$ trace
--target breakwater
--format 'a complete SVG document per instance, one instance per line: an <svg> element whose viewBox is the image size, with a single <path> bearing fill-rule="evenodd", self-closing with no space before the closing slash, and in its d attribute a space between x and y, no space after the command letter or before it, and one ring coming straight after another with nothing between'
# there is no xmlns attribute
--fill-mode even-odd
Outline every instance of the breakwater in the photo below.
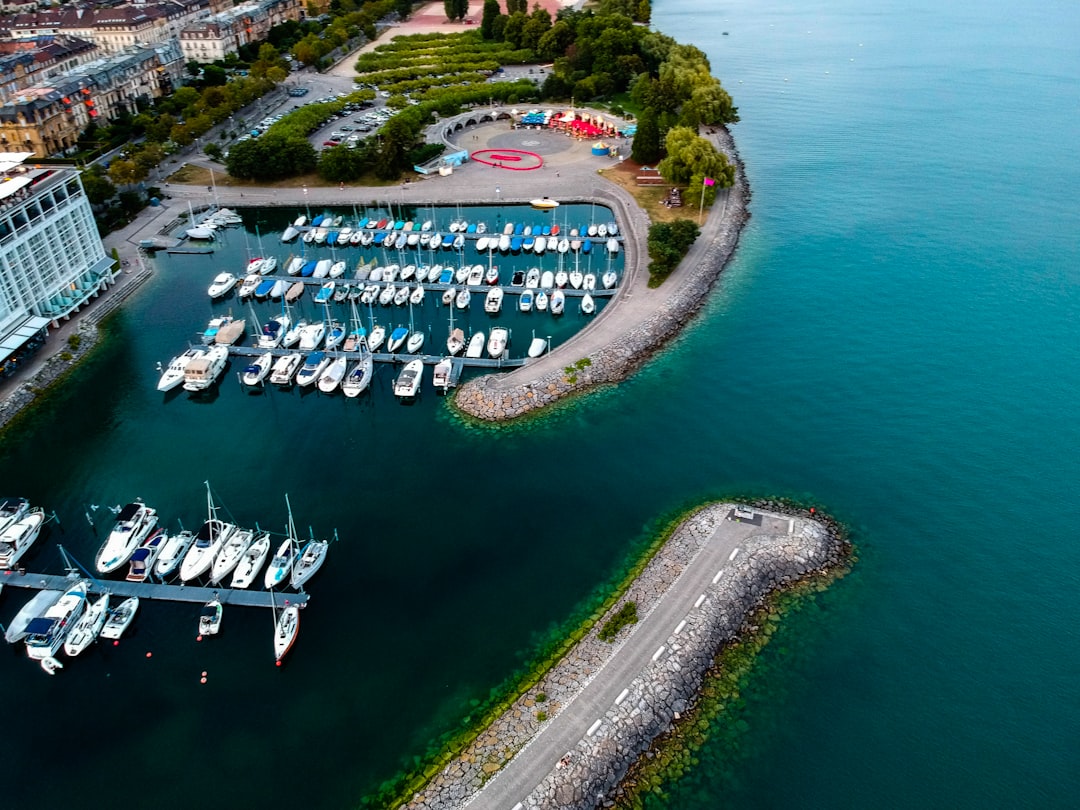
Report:
<svg viewBox="0 0 1080 810"><path fill-rule="evenodd" d="M509 379L489 374L463 384L454 399L455 406L467 415L485 421L508 421L599 385L616 383L626 378L677 335L699 309L735 252L743 226L748 218L749 191L742 162L730 133L721 127L710 136L736 167L736 182L726 192L726 199L719 196L694 246L664 286L650 291L644 285L648 259L646 237L647 222L634 222L632 230L623 221L623 234L634 233L638 239L627 239L627 276L632 260L638 264L635 273L640 277L634 291L636 297L647 297L656 303L644 317L638 317L640 303L633 307L624 306L620 296L590 328L556 350L559 357L566 359L565 367L549 369L530 379L528 367ZM589 352L574 352L589 333L606 328L611 334L601 347Z"/></svg>
<svg viewBox="0 0 1080 810"><path fill-rule="evenodd" d="M627 645L642 644L636 630L621 630L614 644L604 643L592 631L407 804L416 810L448 810L469 805L480 808L520 804L524 808L592 808L606 801L638 757L691 706L717 651L740 633L748 619L769 593L844 562L848 548L838 528L827 520L768 501L755 505L762 522L731 526L733 503L710 504L684 520L598 626L629 602L635 603L643 624L692 566L704 564L703 553L728 526L743 535L733 556L673 633L667 628L661 653L648 657L654 647L647 641L646 662L590 729L575 732L571 743L552 754L542 737L546 726L578 698ZM518 780L529 785L527 797L501 788L496 777L517 757L533 760L535 779Z"/></svg>

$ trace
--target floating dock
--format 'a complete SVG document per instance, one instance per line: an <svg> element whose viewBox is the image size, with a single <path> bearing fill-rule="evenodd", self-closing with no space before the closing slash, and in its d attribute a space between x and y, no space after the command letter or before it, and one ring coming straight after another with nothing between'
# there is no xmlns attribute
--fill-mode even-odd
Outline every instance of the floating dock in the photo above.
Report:
<svg viewBox="0 0 1080 810"><path fill-rule="evenodd" d="M267 353L277 357L293 354L305 355L317 351L332 359L340 357L359 360L361 353L356 351L350 352L318 349L314 350L302 350L294 347L288 349L229 346L229 356L246 357L257 357ZM481 358L468 358L454 356L452 360L452 380L459 378L462 367L491 368L514 368L524 365L530 358L507 358L503 359ZM375 362L402 364L418 359L426 365L435 365L445 359L447 355L380 353L372 353L372 357Z"/></svg>
<svg viewBox="0 0 1080 810"><path fill-rule="evenodd" d="M251 607L282 608L286 603L305 607L310 597L306 592L277 592L152 583L148 582L136 583L120 580L103 580L77 575L72 576L11 571L6 571L0 578L0 583L7 587L65 591L78 581L85 579L88 583L88 592L92 594L102 594L106 592L118 597L137 597L141 600L183 602L203 604L217 598L223 605L229 604Z"/></svg>

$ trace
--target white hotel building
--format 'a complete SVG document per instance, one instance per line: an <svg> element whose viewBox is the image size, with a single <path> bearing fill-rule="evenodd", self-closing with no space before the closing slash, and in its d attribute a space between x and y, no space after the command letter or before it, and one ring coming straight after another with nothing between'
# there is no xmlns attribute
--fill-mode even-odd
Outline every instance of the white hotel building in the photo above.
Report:
<svg viewBox="0 0 1080 810"><path fill-rule="evenodd" d="M23 163L32 153L0 154L0 376L6 376L19 361L20 354L40 342L48 325L70 316L105 288L112 278L113 259L106 255L77 171L71 168L52 166L27 166Z"/></svg>

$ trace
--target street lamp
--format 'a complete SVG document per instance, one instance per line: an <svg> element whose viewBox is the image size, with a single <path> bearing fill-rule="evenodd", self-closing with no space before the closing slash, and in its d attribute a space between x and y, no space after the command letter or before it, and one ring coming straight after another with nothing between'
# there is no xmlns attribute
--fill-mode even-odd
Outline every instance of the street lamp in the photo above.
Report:
<svg viewBox="0 0 1080 810"><path fill-rule="evenodd" d="M497 198L497 203L501 203L501 196L500 198L501 188L498 186L496 186L495 191Z"/></svg>

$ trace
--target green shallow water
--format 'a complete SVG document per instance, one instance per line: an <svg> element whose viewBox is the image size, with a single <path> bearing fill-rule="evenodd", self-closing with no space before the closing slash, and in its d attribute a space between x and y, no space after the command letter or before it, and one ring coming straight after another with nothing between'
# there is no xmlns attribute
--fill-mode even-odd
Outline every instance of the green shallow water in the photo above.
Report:
<svg viewBox="0 0 1080 810"><path fill-rule="evenodd" d="M1076 10L1067 4L880 4L872 9L844 0L805 10L778 3L707 11L684 0L665 0L656 7L656 27L704 49L741 109L735 133L754 188L753 215L735 260L703 314L672 347L628 381L519 428L497 431L463 426L430 391L409 407L389 398L390 373L379 374L374 396L359 402L302 394L247 395L230 378L212 402L156 394L154 365L174 355L212 312L202 293L219 263L197 257L162 259L159 273L110 325L109 343L4 446L0 485L60 512L65 531L51 534L87 562L98 545L83 517L89 504L114 504L140 495L174 521L199 522L206 478L237 521L281 529L288 491L300 526L339 533L286 667L273 667L268 615L227 610L222 637L197 644L194 607L148 604L121 646L95 649L49 679L13 648L0 667L9 694L7 806L39 807L39 763L63 753L48 785L92 808L131 804L133 774L146 778L161 808L247 806L275 801L330 808L353 806L525 661L534 644L611 575L649 523L690 503L734 491L786 495L821 504L852 525L862 556L856 571L787 624L765 654L740 717L739 751L717 742L688 779L669 788L668 806L1071 806L1077 787L1075 645L1077 429L1077 180L1068 134L1076 130ZM48 544L35 552L33 567L57 566ZM23 599L4 591L0 618L9 618ZM512 344L520 350L534 323L523 316ZM243 237L234 231L224 251L243 256Z"/></svg>

